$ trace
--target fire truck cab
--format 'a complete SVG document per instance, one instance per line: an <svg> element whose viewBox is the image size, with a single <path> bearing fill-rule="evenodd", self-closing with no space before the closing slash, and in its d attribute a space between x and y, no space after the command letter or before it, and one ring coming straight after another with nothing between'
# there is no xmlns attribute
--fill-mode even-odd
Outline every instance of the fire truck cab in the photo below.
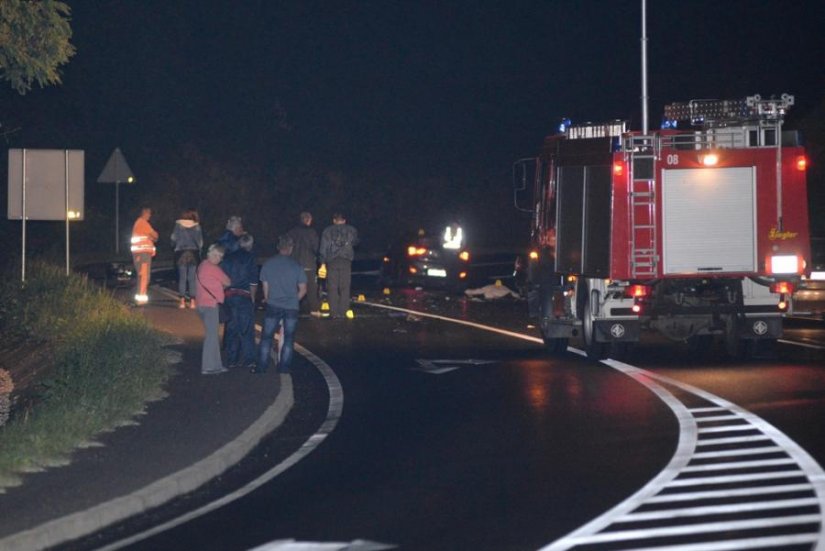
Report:
<svg viewBox="0 0 825 551"><path fill-rule="evenodd" d="M739 357L755 351L761 343L773 343L782 333L782 316L810 257L809 244L805 153L796 132L782 130L783 117L794 101L787 93L778 99L704 100L667 105L662 129L646 133L627 131L624 121L574 126L565 121L557 134L547 137L538 157L517 161L514 167L514 197L517 208L532 213L529 258L522 262L530 315L537 318L548 351L565 351L570 338L581 334L589 358L622 357L646 329L655 331L670 339L703 349L719 336L731 356Z"/></svg>

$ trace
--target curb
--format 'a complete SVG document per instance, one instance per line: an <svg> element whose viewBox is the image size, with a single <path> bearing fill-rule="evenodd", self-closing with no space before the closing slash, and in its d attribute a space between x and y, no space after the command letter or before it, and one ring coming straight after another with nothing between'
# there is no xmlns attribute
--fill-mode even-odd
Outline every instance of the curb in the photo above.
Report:
<svg viewBox="0 0 825 551"><path fill-rule="evenodd" d="M89 535L115 523L145 512L179 496L193 491L205 483L220 475L243 458L267 435L281 425L294 404L294 394L291 375L280 375L280 390L276 399L255 422L236 438L205 458L193 464L132 493L109 501L86 510L50 521L33 528L17 533L0 540L0 549L7 551L27 551L52 547Z"/></svg>

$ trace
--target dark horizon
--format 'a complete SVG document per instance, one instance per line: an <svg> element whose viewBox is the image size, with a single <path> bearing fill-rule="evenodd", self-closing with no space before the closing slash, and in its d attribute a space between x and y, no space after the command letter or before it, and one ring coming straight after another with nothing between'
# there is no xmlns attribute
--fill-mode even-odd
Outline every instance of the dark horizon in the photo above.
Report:
<svg viewBox="0 0 825 551"><path fill-rule="evenodd" d="M633 128L640 128L639 0L525 1L514 3L460 1L442 5L372 0L327 3L316 0L300 2L116 2L69 1L77 55L63 69L63 84L20 96L8 87L0 91L0 119L8 147L85 149L86 155L87 202L105 194L94 182L112 150L120 146L138 177L137 195L187 147L233 173L243 173L284 195L301 194L282 178L285 171L308 167L339 174L363 193L344 208L357 213L365 192L391 197L399 186L417 186L446 212L462 208L459 193L476 193L501 203L498 210L516 216L507 200L512 161L535 154L544 136L553 131L563 116L578 122L629 119ZM648 3L650 124L657 128L664 103L700 98L739 98L749 95L795 94L798 103L789 115L788 128L813 115L825 99L825 74L820 68L825 52L821 1L733 0L723 3L702 1ZM399 227L380 227L375 232L399 231ZM416 217L406 211L395 218Z"/></svg>

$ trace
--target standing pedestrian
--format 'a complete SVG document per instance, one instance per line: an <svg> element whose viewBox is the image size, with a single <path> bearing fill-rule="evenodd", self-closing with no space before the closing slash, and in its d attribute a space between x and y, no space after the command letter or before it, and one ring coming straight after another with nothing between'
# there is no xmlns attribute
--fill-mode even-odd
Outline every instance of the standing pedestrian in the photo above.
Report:
<svg viewBox="0 0 825 551"><path fill-rule="evenodd" d="M188 299L190 308L194 309L196 305L195 294L195 277L197 268L200 262L201 251L203 247L203 238L202 229L199 223L199 215L195 209L190 208L184 211L176 222L175 227L171 236L171 240L175 255L175 261L178 271L179 308L184 309Z"/></svg>
<svg viewBox="0 0 825 551"><path fill-rule="evenodd" d="M319 245L319 236L315 229L311 227L313 218L311 212L300 212L300 223L286 233L294 242L294 248L291 256L302 266L307 277L307 288L306 301L302 303L307 307L310 314L314 316L320 317L320 300L316 276Z"/></svg>
<svg viewBox="0 0 825 551"><path fill-rule="evenodd" d="M225 326L224 346L226 353L226 362L230 368L239 367L254 368L256 359L254 322L255 298L258 280L258 268L253 250L254 240L252 235L246 233L239 238L239 248L236 252L225 255L221 267L231 280L230 286L225 290L226 302L230 311L230 316Z"/></svg>
<svg viewBox="0 0 825 551"><path fill-rule="evenodd" d="M252 373L263 373L267 370L274 334L282 322L283 330L278 365L278 373L289 373L293 354L295 332L297 327L300 301L307 292L307 277L302 267L291 256L295 244L291 237L284 235L279 238L278 245L279 254L267 260L262 267L260 276L266 306L264 322L259 351L258 364Z"/></svg>
<svg viewBox="0 0 825 551"><path fill-rule="evenodd" d="M143 306L149 301L148 288L151 276L151 262L156 253L155 244L159 236L149 221L152 215L152 209L147 206L142 206L140 215L134 223L131 236L131 250L134 265L137 276L136 292L134 298L136 305Z"/></svg>
<svg viewBox="0 0 825 551"><path fill-rule="evenodd" d="M196 276L197 283L196 288L197 311L202 320L205 331L202 353L201 374L219 374L227 371L222 362L219 340L219 304L225 300L224 288L230 285L231 281L219 266L224 254L224 246L217 244L211 244L207 252L206 259L202 261L198 268Z"/></svg>
<svg viewBox="0 0 825 551"><path fill-rule="evenodd" d="M327 274L327 291L330 303L330 313L332 318L344 318L350 307L351 267L354 256L354 248L358 243L358 234L356 229L348 224L343 214L336 212L333 216L333 224L324 229L321 236L320 249L321 262L326 264Z"/></svg>
<svg viewBox="0 0 825 551"><path fill-rule="evenodd" d="M244 228L241 216L231 216L227 221L225 229L222 235L218 238L217 243L223 246L226 254L229 254L237 251L239 246L238 241L239 237L244 234Z"/></svg>

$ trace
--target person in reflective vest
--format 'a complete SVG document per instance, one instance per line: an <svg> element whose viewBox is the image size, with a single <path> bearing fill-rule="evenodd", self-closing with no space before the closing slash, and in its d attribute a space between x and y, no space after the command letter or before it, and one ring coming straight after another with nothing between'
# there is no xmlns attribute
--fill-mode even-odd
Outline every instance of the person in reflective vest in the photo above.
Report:
<svg viewBox="0 0 825 551"><path fill-rule="evenodd" d="M442 246L444 249L459 250L463 245L464 238L461 226L456 223L452 223L446 227L443 237Z"/></svg>
<svg viewBox="0 0 825 551"><path fill-rule="evenodd" d="M134 224L131 236L131 250L137 278L136 292L134 297L136 305L145 305L148 301L148 289L151 273L151 261L156 253L155 243L159 236L149 222L152 214L151 208L145 206L141 208L141 213Z"/></svg>

